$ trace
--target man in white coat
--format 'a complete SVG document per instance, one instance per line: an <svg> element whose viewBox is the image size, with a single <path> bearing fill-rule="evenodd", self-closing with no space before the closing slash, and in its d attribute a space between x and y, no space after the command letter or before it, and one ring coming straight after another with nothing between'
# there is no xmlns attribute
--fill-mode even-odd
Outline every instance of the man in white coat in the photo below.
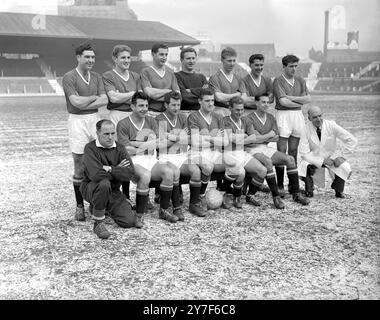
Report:
<svg viewBox="0 0 380 320"><path fill-rule="evenodd" d="M314 187L313 176L317 168L324 167L328 169L333 181L331 188L335 190L335 196L338 198L344 198L343 190L344 190L345 181L349 179L351 173L351 169L349 164L343 156L337 152L337 138L342 141L344 148L351 152L353 151L357 144L357 140L353 135L331 120L322 119L322 112L320 108L316 106L312 106L308 111L308 119L310 120L306 125L305 133L301 137L299 152L302 160L299 166L299 173L305 183L305 192L307 197L313 197L313 191Z"/></svg>

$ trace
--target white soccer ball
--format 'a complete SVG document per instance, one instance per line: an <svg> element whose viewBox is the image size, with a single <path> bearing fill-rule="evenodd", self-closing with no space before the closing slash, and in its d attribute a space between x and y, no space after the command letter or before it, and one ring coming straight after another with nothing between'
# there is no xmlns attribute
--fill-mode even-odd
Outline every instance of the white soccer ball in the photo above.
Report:
<svg viewBox="0 0 380 320"><path fill-rule="evenodd" d="M207 208L211 210L214 210L220 208L223 202L223 194L217 190L215 189L212 189L208 190L205 197L206 197Z"/></svg>

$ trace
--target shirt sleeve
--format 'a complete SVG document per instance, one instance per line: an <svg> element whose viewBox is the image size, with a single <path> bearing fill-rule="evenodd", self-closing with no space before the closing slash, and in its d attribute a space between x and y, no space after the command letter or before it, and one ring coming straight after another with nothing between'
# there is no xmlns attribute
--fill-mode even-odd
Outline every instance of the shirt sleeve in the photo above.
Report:
<svg viewBox="0 0 380 320"><path fill-rule="evenodd" d="M180 74L178 73L175 74L177 81L181 94L183 102L187 104L197 104L198 102L198 96L196 92L197 89L199 93L200 88L187 88ZM187 92L186 89L190 89L191 92Z"/></svg>
<svg viewBox="0 0 380 320"><path fill-rule="evenodd" d="M278 78L277 77L274 81L273 85L273 89L274 95L277 99L279 99L285 96L286 96L285 88L282 86Z"/></svg>
<svg viewBox="0 0 380 320"><path fill-rule="evenodd" d="M102 77L103 82L104 86L104 88L107 94L110 91L116 91L116 88L114 83L111 78L111 76L105 73L104 73Z"/></svg>
<svg viewBox="0 0 380 320"><path fill-rule="evenodd" d="M254 128L253 123L252 119L251 121L248 117L245 118L246 124L246 134L249 136L255 133L256 132L257 132Z"/></svg>
<svg viewBox="0 0 380 320"><path fill-rule="evenodd" d="M102 78L98 73L97 75L97 79L98 83L97 94L99 95L106 94L103 81L102 82Z"/></svg>
<svg viewBox="0 0 380 320"><path fill-rule="evenodd" d="M247 92L245 84L242 78L239 77L238 80L239 78L238 82L239 80L239 92L241 93L245 93Z"/></svg>
<svg viewBox="0 0 380 320"><path fill-rule="evenodd" d="M308 95L309 95L309 91L307 87L306 82L303 78L300 78L301 86L301 96Z"/></svg>
<svg viewBox="0 0 380 320"><path fill-rule="evenodd" d="M104 164L101 162L100 158L96 153L90 146L91 145L86 145L84 152L83 163L85 169L88 176L90 180L97 183L98 182L105 179L112 180L112 178L111 174L104 170L103 167Z"/></svg>
<svg viewBox="0 0 380 320"><path fill-rule="evenodd" d="M65 75L62 80L62 83L63 89L67 97L69 97L72 95L78 95L75 84L75 79L72 77L67 76Z"/></svg>
<svg viewBox="0 0 380 320"><path fill-rule="evenodd" d="M228 119L229 118L224 117L223 120L223 124L225 129L229 129L231 130L233 129L233 125L232 124Z"/></svg>
<svg viewBox="0 0 380 320"><path fill-rule="evenodd" d="M155 117L156 122L158 127L158 129L160 136L166 133L168 133L170 132L169 127L166 120L162 119L161 115L159 115Z"/></svg>
<svg viewBox="0 0 380 320"><path fill-rule="evenodd" d="M271 119L272 127L271 129L276 133L274 134L279 135L279 131L277 123L274 117L271 114Z"/></svg>
<svg viewBox="0 0 380 320"><path fill-rule="evenodd" d="M134 165L130 156L125 147L119 144L118 144L116 149L118 153L119 164L122 160L124 160L125 159L129 161L130 165L126 167L124 167L112 166L111 174L115 180L122 181L128 181L133 180L135 174Z"/></svg>
<svg viewBox="0 0 380 320"><path fill-rule="evenodd" d="M210 77L209 82L209 87L215 91L216 92L222 92L222 90L221 90L219 82L216 76L217 75L214 75Z"/></svg>
<svg viewBox="0 0 380 320"><path fill-rule="evenodd" d="M141 77L139 74L135 73L133 73L133 76L136 82L136 85L137 91L143 91Z"/></svg>
<svg viewBox="0 0 380 320"><path fill-rule="evenodd" d="M117 132L117 138L118 142L124 146L129 146L130 144L130 139L127 127L124 122L123 120L118 122L116 130Z"/></svg>
<svg viewBox="0 0 380 320"><path fill-rule="evenodd" d="M220 130L224 130L225 129L225 125L223 119L223 118L221 115L218 120L218 125Z"/></svg>
<svg viewBox="0 0 380 320"><path fill-rule="evenodd" d="M200 130L200 127L196 120L195 115L196 114L191 114L188 116L188 120L187 123L190 130L193 129Z"/></svg>
<svg viewBox="0 0 380 320"><path fill-rule="evenodd" d="M149 73L147 68L143 69L140 76L141 78L141 85L142 89L148 88L146 87L152 88L152 86L149 77Z"/></svg>
<svg viewBox="0 0 380 320"><path fill-rule="evenodd" d="M153 131L157 138L159 137L159 129L157 121L153 118L152 119L151 123L150 121L152 131Z"/></svg>
<svg viewBox="0 0 380 320"><path fill-rule="evenodd" d="M181 93L181 91L179 85L177 81L177 79L174 73L175 72L171 73L172 77L171 84L171 88L173 91L177 91Z"/></svg>
<svg viewBox="0 0 380 320"><path fill-rule="evenodd" d="M195 95L197 101L200 94L200 92L205 85L209 86L208 85L208 82L206 78L203 74L200 74L201 78L200 84L202 85L199 87L194 88L190 88L192 94Z"/></svg>

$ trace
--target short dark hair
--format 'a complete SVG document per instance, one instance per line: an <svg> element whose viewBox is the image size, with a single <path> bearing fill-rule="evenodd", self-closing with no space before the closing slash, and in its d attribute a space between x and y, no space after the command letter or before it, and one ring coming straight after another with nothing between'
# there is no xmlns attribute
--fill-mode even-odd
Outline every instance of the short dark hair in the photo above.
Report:
<svg viewBox="0 0 380 320"><path fill-rule="evenodd" d="M107 119L101 119L103 120L99 120L96 124L96 129L97 131L101 131L103 124L113 124L111 125L115 126L113 122L111 120Z"/></svg>
<svg viewBox="0 0 380 320"><path fill-rule="evenodd" d="M287 55L282 58L282 62L283 66L287 66L290 63L297 63L299 62L299 58L297 56L293 55Z"/></svg>
<svg viewBox="0 0 380 320"><path fill-rule="evenodd" d="M249 64L251 64L255 61L253 60L264 60L264 58L263 54L254 54L250 56L249 59Z"/></svg>
<svg viewBox="0 0 380 320"><path fill-rule="evenodd" d="M255 96L255 101L260 101L260 98L263 97L268 97L269 99L269 94L267 93L263 93L263 94Z"/></svg>
<svg viewBox="0 0 380 320"><path fill-rule="evenodd" d="M214 95L214 91L212 89L208 88L201 88L200 92L199 93L199 99L202 100L204 96L210 95Z"/></svg>
<svg viewBox="0 0 380 320"><path fill-rule="evenodd" d="M164 102L168 104L170 103L170 99L179 100L181 100L181 96L179 92L175 91L173 91L166 93L164 96Z"/></svg>
<svg viewBox="0 0 380 320"><path fill-rule="evenodd" d="M158 52L160 48L165 49L169 49L167 45L168 44L162 43L156 43L152 46L151 51L152 53L156 53Z"/></svg>
<svg viewBox="0 0 380 320"><path fill-rule="evenodd" d="M244 100L241 97L235 96L234 97L230 99L229 104L231 108L235 105L233 104L244 104Z"/></svg>
<svg viewBox="0 0 380 320"><path fill-rule="evenodd" d="M221 59L225 59L228 56L237 56L237 54L236 50L231 47L228 47L224 48L221 52Z"/></svg>
<svg viewBox="0 0 380 320"><path fill-rule="evenodd" d="M146 100L148 100L148 97L144 92L140 91L136 91L133 95L131 99L131 104L136 105L136 103L137 99Z"/></svg>
<svg viewBox="0 0 380 320"><path fill-rule="evenodd" d="M75 54L78 55L82 55L83 51L94 51L95 54L94 46L90 43L88 42L81 44L75 48Z"/></svg>
<svg viewBox="0 0 380 320"><path fill-rule="evenodd" d="M190 52L195 53L196 57L197 55L197 54L196 50L192 47L185 47L187 48L183 48L180 53L180 59L183 60L185 55L185 53Z"/></svg>
<svg viewBox="0 0 380 320"><path fill-rule="evenodd" d="M117 45L113 47L112 56L116 58L118 57L119 53L126 51L130 53L132 52L132 50L129 46L125 45Z"/></svg>

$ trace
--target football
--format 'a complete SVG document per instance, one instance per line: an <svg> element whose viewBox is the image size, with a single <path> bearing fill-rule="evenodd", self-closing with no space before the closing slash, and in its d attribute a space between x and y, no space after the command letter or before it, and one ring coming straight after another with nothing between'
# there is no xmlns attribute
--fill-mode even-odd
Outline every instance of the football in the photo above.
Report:
<svg viewBox="0 0 380 320"><path fill-rule="evenodd" d="M209 189L206 194L206 198L207 208L211 210L214 210L221 207L223 200L223 194L217 190L215 189Z"/></svg>

